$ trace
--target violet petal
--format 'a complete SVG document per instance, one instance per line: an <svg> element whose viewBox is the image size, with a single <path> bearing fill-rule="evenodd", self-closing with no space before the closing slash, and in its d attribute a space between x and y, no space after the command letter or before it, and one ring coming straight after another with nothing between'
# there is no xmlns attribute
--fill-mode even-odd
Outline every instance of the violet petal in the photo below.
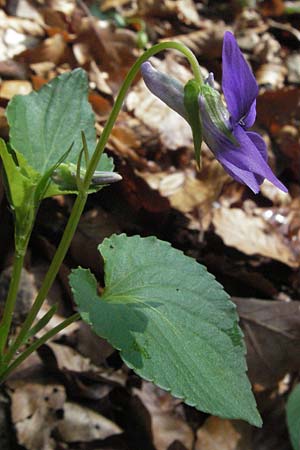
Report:
<svg viewBox="0 0 300 450"><path fill-rule="evenodd" d="M255 99L252 104L249 110L247 115L242 119L243 125L246 129L251 128L253 125L255 121L256 117L256 99Z"/></svg>
<svg viewBox="0 0 300 450"><path fill-rule="evenodd" d="M235 121L238 122L248 114L258 94L258 87L254 76L250 68L238 46L234 36L229 31L224 34L222 57L222 87L225 97L228 109ZM253 110L251 113L251 118L253 118Z"/></svg>
<svg viewBox="0 0 300 450"><path fill-rule="evenodd" d="M229 163L238 169L241 169L252 173L257 176L268 179L273 184L284 192L287 192L287 188L279 181L270 168L261 153L262 148L257 148L253 141L254 138L258 143L258 138L253 136L253 134L248 135L249 133L245 132L241 126L237 126L234 131L234 134L241 146L236 149L229 141L227 146L219 149L216 155L217 159L225 166ZM259 140L259 145L261 145L261 140ZM238 172L236 176L240 176Z"/></svg>
<svg viewBox="0 0 300 450"><path fill-rule="evenodd" d="M261 136L254 132L250 132L246 131L247 135L251 140L259 151L261 155L266 162L268 161L268 156L267 147L265 142ZM263 183L264 179L265 178L259 175L255 175L255 177L259 185Z"/></svg>

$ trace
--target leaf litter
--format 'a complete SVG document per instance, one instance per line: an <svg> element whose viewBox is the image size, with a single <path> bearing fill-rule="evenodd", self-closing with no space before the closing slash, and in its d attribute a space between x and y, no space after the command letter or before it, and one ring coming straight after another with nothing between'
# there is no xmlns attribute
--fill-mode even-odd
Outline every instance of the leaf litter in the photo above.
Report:
<svg viewBox="0 0 300 450"><path fill-rule="evenodd" d="M67 329L45 346L14 374L1 391L10 398L10 412L5 405L6 421L10 413L12 422L8 432L23 449L36 449L187 450L209 449L256 450L289 450L283 405L293 380L299 378L299 324L300 272L299 159L300 81L298 68L299 14L285 14L285 1L256 2L256 8L236 2L197 1L193 0L156 1L106 0L89 9L90 3L63 0L34 3L5 0L0 11L0 135L8 137L4 109L12 96L37 89L57 75L79 66L87 70L90 84L89 100L97 116L96 130L100 135L116 94L128 70L139 54L137 29L125 19L137 18L143 19L151 44L164 40L180 40L195 51L205 74L212 70L220 83L222 38L225 30L232 30L254 71L261 89L257 104L258 115L256 125L267 140L271 166L290 188L289 196L280 195L266 182L262 187L262 193L256 196L229 178L204 146L202 169L197 171L194 160L190 130L180 118L148 93L139 78L132 86L107 147L123 177L123 182L91 197L51 298L42 313L46 313L54 302L60 307L52 319L56 323L74 309L67 283L67 275L71 267L78 264L93 268L101 284L103 275L96 248L101 240L115 231L148 235L155 234L207 265L231 295L235 296L247 344L249 373L265 423L261 430L193 411L161 390L138 378L126 368L111 347L80 324ZM26 264L27 290L20 293L23 302L32 302L36 290L37 272L43 273L61 236L73 198L56 198L46 200L39 213ZM184 60L176 53L167 52L155 60L160 68L181 80L189 79L190 74ZM12 238L1 242L1 303L4 297L11 262ZM11 228L5 200L2 194L1 203L5 225ZM122 17L125 24L119 27L117 17Z"/></svg>

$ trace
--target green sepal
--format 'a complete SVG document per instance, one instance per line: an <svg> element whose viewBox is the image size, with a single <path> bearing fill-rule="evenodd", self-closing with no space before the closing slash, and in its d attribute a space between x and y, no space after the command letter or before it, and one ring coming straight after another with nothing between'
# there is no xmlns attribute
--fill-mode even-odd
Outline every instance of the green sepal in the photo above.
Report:
<svg viewBox="0 0 300 450"><path fill-rule="evenodd" d="M184 103L186 111L188 116L188 120L192 130L194 146L195 154L196 161L199 169L201 165L201 146L203 138L201 117L199 113L199 96L201 88L199 84L194 80L189 80L186 84L184 88Z"/></svg>
<svg viewBox="0 0 300 450"><path fill-rule="evenodd" d="M218 130L226 136L226 137L234 146L239 147L240 145L228 127L229 114L226 108L219 92L208 84L203 84L201 87L201 95L205 102L205 107L210 118Z"/></svg>

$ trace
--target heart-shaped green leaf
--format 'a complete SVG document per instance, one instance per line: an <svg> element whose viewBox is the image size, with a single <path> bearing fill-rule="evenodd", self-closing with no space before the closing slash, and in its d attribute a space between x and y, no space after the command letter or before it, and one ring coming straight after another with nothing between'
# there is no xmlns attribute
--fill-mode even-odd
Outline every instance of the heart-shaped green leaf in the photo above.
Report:
<svg viewBox="0 0 300 450"><path fill-rule="evenodd" d="M105 288L101 298L97 294L97 283L91 272L80 268L72 272L70 280L76 302L83 319L90 323L97 334L107 339L113 346L121 351L121 356L126 363L145 379L151 380L177 397L182 398L187 403L201 410L225 417L244 419L260 427L261 421L246 373L245 350L235 308L228 296L214 278L205 268L168 244L153 237L143 238L137 236L115 235L101 243L99 247L105 262Z"/></svg>

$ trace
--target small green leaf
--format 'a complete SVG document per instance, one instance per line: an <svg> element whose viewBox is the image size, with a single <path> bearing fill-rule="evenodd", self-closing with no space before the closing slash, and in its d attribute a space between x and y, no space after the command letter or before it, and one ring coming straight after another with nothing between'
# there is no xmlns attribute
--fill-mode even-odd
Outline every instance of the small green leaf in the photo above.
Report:
<svg viewBox="0 0 300 450"><path fill-rule="evenodd" d="M201 118L199 112L199 99L200 87L198 83L194 80L189 80L184 88L184 103L188 116L188 120L192 130L194 146L196 162L197 162L199 168L201 164L201 146L203 138L202 131L202 127Z"/></svg>
<svg viewBox="0 0 300 450"><path fill-rule="evenodd" d="M224 417L244 419L257 426L261 426L261 421L246 373L245 350L235 308L228 296L214 278L205 268L168 244L153 237L143 238L137 236L115 235L98 246L105 261L105 288L102 296L98 298L96 281L91 272L80 268L72 272L70 280L75 299L83 319L90 323L97 334L107 339L113 346L121 351L121 356L126 363L145 379L151 380L177 397L182 398L187 403L201 410Z"/></svg>
<svg viewBox="0 0 300 450"><path fill-rule="evenodd" d="M15 217L15 241L16 249L19 250L20 241L22 241L27 236L31 229L34 221L36 211L35 194L36 187L39 179L39 174L34 171L25 161L22 167L17 166L15 159L20 155L13 155L6 146L5 142L1 139L0 142L0 157L2 160L4 171L4 180L7 196Z"/></svg>
<svg viewBox="0 0 300 450"><path fill-rule="evenodd" d="M294 450L300 450L300 384L298 384L293 390L289 396L286 408L287 418L287 423L291 442Z"/></svg>
<svg viewBox="0 0 300 450"><path fill-rule="evenodd" d="M24 96L15 96L9 103L7 110L7 116L10 128L10 143L14 150L18 151L36 171L43 175L53 166L70 147L74 143L68 157L68 161L76 164L82 145L81 131L85 132L88 148L93 150L96 142L96 136L94 124L94 115L87 99L88 89L88 82L86 73L81 68L62 74L45 85L37 92L33 92Z"/></svg>

